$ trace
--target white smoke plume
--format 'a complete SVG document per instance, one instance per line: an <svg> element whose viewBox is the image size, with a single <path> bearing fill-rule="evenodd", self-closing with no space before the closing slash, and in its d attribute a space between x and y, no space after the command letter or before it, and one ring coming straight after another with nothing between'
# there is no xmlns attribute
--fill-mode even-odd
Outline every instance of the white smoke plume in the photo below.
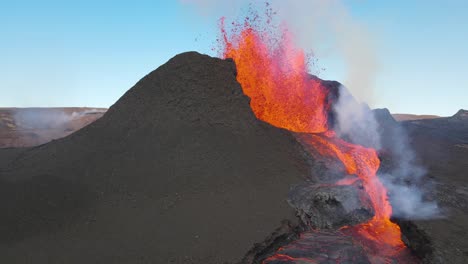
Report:
<svg viewBox="0 0 468 264"><path fill-rule="evenodd" d="M379 64L377 59L374 39L365 26L352 17L342 0L268 0L269 4L276 13L275 17L290 28L298 44L306 51L312 51L317 59L340 58L345 67L346 77L342 80L351 92L355 96L361 101L369 103L374 102L373 88ZM265 5L265 1L242 0L238 1L222 0L179 0L185 3L194 5L203 15L207 14L227 17L229 19L236 19L241 9L249 5L258 6L260 11Z"/></svg>
<svg viewBox="0 0 468 264"><path fill-rule="evenodd" d="M13 114L14 119L17 127L20 127L28 129L47 129L55 127L60 127L66 124L72 120L72 115L71 115L60 110L38 109L20 109Z"/></svg>
<svg viewBox="0 0 468 264"><path fill-rule="evenodd" d="M79 118L85 115L93 113L104 113L106 110L98 109L90 109L79 111L67 112L59 108L56 109L52 108L25 108L23 109L17 109L14 111L12 116L17 127L24 129L29 129L33 130L40 129L45 129L58 128L63 127L74 120Z"/></svg>
<svg viewBox="0 0 468 264"><path fill-rule="evenodd" d="M386 153L385 157L390 157L390 161L382 161L390 164L380 173L379 178L383 182L389 193L390 200L393 208L393 216L406 219L423 219L436 218L440 217L440 211L436 202L425 199L425 195L432 189L432 183L425 177L426 171L422 166L417 164L415 152L410 145L408 135L402 126L398 122L397 123L386 109L375 110L373 111L366 105L358 103L347 91L345 87L341 87L339 101L333 105L336 115L334 128L340 137L345 138L354 143L373 148L383 153Z"/></svg>
<svg viewBox="0 0 468 264"><path fill-rule="evenodd" d="M426 176L427 170L416 162L416 155L410 144L408 135L402 126L398 123L394 123L391 127L386 127L385 132L381 131L381 144L386 151L389 151L392 158L392 165L389 171L379 176L391 195L390 199L394 209L393 215L397 217L411 219L422 219L437 218L441 217L441 212L436 202L425 199L425 195L433 188L432 183Z"/></svg>
<svg viewBox="0 0 468 264"><path fill-rule="evenodd" d="M334 128L340 137L346 138L355 143L360 145L377 149L381 148L380 136L378 132L378 124L371 110L366 104L357 102L345 87L340 87L339 100L334 105L334 109L337 114L335 118L336 123Z"/></svg>

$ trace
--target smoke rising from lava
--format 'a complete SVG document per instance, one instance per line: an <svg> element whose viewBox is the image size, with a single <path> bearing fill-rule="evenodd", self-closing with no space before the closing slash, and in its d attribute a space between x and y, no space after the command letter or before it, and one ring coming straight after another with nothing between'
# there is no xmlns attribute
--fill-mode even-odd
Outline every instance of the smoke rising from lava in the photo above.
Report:
<svg viewBox="0 0 468 264"><path fill-rule="evenodd" d="M378 125L377 121L369 107L364 103L358 103L350 92L345 87L341 86L339 94L340 94L339 99L333 106L336 113L336 123L334 128L340 137L348 138L353 143L368 147L371 147L377 150L381 148L380 136L378 132Z"/></svg>
<svg viewBox="0 0 468 264"><path fill-rule="evenodd" d="M423 196L431 190L431 182L425 177L426 171L424 168L417 164L415 152L410 145L408 136L403 127L392 119L388 111L381 118L381 123L389 122L389 124L379 124L374 114L367 105L357 103L345 87L341 87L339 101L332 106L337 116L336 119L335 129L340 137L348 138L351 142L376 149L380 152L388 153L391 159L392 166L379 175L380 180L383 182L389 193L390 199L393 209L392 215L395 217L409 219L424 219L440 217L440 210L435 202L425 200ZM386 116L390 119L385 120Z"/></svg>
<svg viewBox="0 0 468 264"><path fill-rule="evenodd" d="M424 199L425 194L433 191L432 181L426 177L426 169L417 164L416 159L416 154L410 145L408 136L401 124L397 124L387 132L389 138L381 139L382 144L389 152L390 150L394 165L386 175L381 175L381 178L390 193L390 199L394 207L394 216L397 217L411 219L422 219L437 218L441 217L440 210L436 202L432 201L428 201ZM384 142L386 139L387 143Z"/></svg>
<svg viewBox="0 0 468 264"><path fill-rule="evenodd" d="M302 49L312 51L319 59L339 58L345 67L346 77L343 81L354 96L361 101L373 104L375 99L373 92L375 78L379 67L374 40L366 27L353 18L342 0L294 0L290 1L276 0L268 0L269 4L275 12L276 23L285 23L292 32L296 42ZM184 3L194 4L203 15L210 13L229 19L244 6L265 6L265 1L242 0L238 1L208 0L180 0Z"/></svg>

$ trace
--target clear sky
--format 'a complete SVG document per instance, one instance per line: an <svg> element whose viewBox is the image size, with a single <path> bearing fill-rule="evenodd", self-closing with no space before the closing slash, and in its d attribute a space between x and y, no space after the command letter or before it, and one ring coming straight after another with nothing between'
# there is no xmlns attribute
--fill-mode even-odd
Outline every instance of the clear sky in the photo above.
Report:
<svg viewBox="0 0 468 264"><path fill-rule="evenodd" d="M178 53L193 50L212 55L216 55L211 49L215 44L217 33L217 16L201 16L190 7L178 1L100 1L96 0L66 1L45 1L2 0L0 6L0 107L63 106L109 107L127 90L140 79ZM376 38L380 67L375 88L377 99L374 107L387 107L393 112L423 114L453 115L460 108L468 109L468 1L460 0L437 1L433 0L397 0L389 1L352 0L345 2L353 17L366 25ZM323 59L325 70L323 78L340 80L344 77L339 64L332 59Z"/></svg>

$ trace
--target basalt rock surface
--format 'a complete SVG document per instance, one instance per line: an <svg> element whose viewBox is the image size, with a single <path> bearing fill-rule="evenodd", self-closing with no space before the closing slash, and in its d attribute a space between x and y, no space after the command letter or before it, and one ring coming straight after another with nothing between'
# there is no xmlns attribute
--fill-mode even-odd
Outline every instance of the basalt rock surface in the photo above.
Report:
<svg viewBox="0 0 468 264"><path fill-rule="evenodd" d="M301 238L288 245L283 247L277 252L278 254L265 260L264 264L284 264L317 263L350 263L368 264L372 263L369 259L364 249L360 244L355 242L351 237L342 235L339 231L323 231L319 232L309 232L301 234Z"/></svg>
<svg viewBox="0 0 468 264"><path fill-rule="evenodd" d="M351 185L339 185L325 184L307 183L301 184L293 188L290 192L288 201L293 208L297 211L299 216L303 223L315 229L337 229L344 226L348 226L366 222L370 220L374 215L374 209L373 209L368 195L363 189L361 181L359 180Z"/></svg>

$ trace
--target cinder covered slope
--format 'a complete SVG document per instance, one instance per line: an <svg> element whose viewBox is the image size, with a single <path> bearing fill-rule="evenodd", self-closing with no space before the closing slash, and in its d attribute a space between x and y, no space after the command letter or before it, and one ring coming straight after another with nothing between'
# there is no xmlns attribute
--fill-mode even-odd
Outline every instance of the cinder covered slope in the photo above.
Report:
<svg viewBox="0 0 468 264"><path fill-rule="evenodd" d="M245 96L236 80L234 63L191 52L179 55L145 77L131 89L100 119L72 135L35 148L0 150L0 263L203 263L207 264L234 263L240 260L254 243L262 241L285 219L295 221L294 212L286 201L290 185L301 182L309 173L308 156L289 132L273 127L256 119L249 106L249 99Z"/></svg>

